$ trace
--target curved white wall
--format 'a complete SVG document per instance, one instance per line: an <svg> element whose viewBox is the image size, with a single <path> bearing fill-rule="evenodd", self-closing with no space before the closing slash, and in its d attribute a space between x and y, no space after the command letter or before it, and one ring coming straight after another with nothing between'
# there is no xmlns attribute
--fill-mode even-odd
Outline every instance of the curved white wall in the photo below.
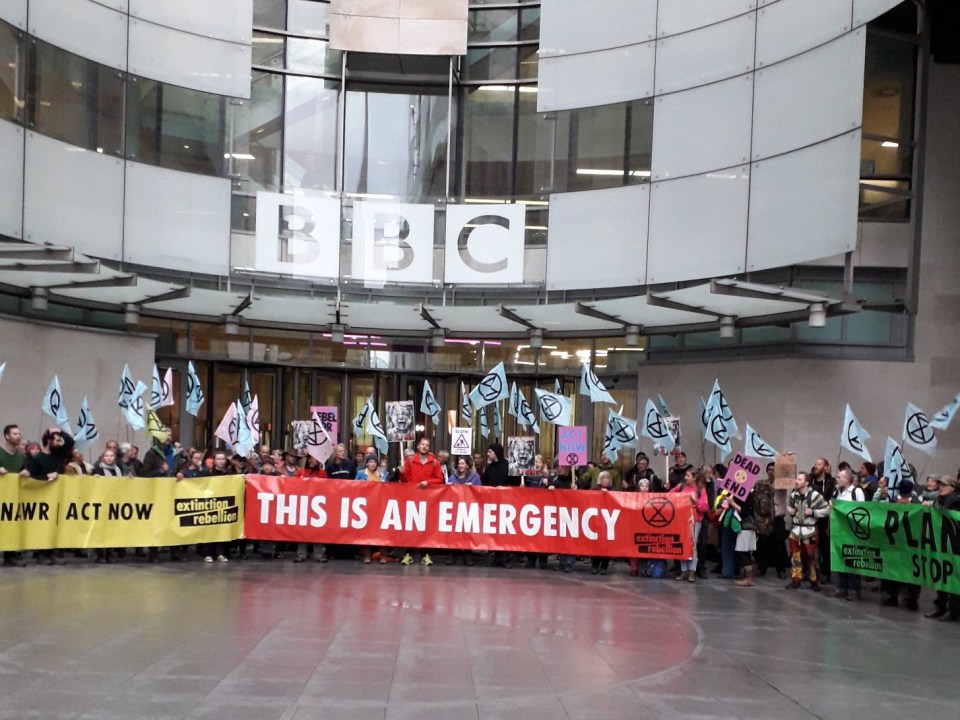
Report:
<svg viewBox="0 0 960 720"><path fill-rule="evenodd" d="M637 210L601 200L619 189L552 195L548 244L549 254L567 257L582 248L583 238L568 232L554 211L558 199L566 206L594 207L621 217L599 221L625 228L628 249L602 244L590 247L591 263L610 268L622 264L646 268L640 284L673 282L789 265L843 253L856 248L859 163L866 30L861 25L898 2L874 0L671 0L595 3L587 14L575 0L545 0L543 7L538 111L545 112L654 97L649 221L641 225L621 222ZM561 266L548 262L547 288L554 290L572 287ZM596 287L620 287L624 273L616 272L593 278Z"/></svg>
<svg viewBox="0 0 960 720"><path fill-rule="evenodd" d="M35 0L1 0L0 18L30 32L34 36L82 57L148 78L206 92L242 98L250 98L251 61L252 0L129 0Z"/></svg>

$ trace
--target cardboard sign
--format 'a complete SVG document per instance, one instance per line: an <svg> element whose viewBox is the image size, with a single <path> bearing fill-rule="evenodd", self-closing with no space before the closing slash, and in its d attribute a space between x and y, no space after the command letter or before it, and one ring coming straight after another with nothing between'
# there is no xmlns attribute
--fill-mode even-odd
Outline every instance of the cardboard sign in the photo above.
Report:
<svg viewBox="0 0 960 720"><path fill-rule="evenodd" d="M777 490L793 490L796 484L797 468L797 461L795 453L789 452L782 454L777 454L775 459L774 480L774 488Z"/></svg>
<svg viewBox="0 0 960 720"><path fill-rule="evenodd" d="M761 466L752 459L737 452L729 465L725 477L717 481L718 490L727 490L739 502L744 502L756 481L761 471Z"/></svg>
<svg viewBox="0 0 960 720"><path fill-rule="evenodd" d="M472 456L472 428L466 427L455 427L451 429L451 455L455 455Z"/></svg>
<svg viewBox="0 0 960 720"><path fill-rule="evenodd" d="M557 443L557 452L558 464L574 467L587 465L588 459L587 428L583 426L560 426L558 430Z"/></svg>
<svg viewBox="0 0 960 720"><path fill-rule="evenodd" d="M316 413L323 424L329 436L334 442L338 442L338 408L335 406L311 406L310 409L311 414Z"/></svg>

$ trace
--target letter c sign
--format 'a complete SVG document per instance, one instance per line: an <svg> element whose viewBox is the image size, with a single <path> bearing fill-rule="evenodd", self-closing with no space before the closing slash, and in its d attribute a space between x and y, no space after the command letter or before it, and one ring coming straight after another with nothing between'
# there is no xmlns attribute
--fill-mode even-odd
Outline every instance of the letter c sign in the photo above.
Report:
<svg viewBox="0 0 960 720"><path fill-rule="evenodd" d="M503 205L448 205L446 209L446 229L444 282L449 283L474 284L492 284L523 283L525 204Z"/></svg>

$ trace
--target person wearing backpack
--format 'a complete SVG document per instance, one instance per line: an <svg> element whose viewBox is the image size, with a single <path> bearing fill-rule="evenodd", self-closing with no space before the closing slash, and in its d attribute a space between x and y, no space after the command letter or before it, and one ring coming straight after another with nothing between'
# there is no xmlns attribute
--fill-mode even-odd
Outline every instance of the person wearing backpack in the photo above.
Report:
<svg viewBox="0 0 960 720"><path fill-rule="evenodd" d="M836 500L859 502L865 502L865 493L861 488L856 486L852 470L845 469L839 471L836 479L837 487L837 493ZM861 578L857 574L842 572L837 572L837 598L848 600L861 600ZM831 500L831 509L834 504Z"/></svg>

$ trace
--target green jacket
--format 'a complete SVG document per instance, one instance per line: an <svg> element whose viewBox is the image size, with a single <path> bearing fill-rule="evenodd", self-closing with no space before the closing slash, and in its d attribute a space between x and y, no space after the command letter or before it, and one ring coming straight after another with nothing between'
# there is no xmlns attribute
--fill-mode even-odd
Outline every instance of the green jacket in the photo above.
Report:
<svg viewBox="0 0 960 720"><path fill-rule="evenodd" d="M608 472L611 477L611 489L618 491L622 490L622 483L620 471L613 465L607 464L597 466L585 473L583 477L583 484L586 485L586 482L589 478L589 487L595 490L598 486L598 478L600 473L604 471Z"/></svg>

